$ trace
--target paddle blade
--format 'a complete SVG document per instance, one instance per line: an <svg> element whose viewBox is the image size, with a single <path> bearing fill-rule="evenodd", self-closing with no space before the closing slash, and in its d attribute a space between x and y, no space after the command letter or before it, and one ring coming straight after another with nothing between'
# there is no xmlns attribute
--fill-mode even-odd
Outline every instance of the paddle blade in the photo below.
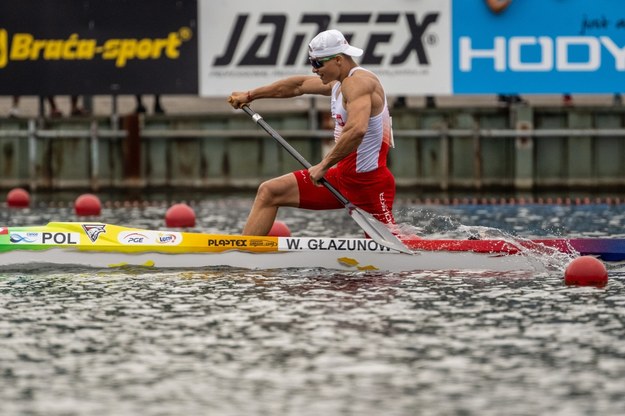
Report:
<svg viewBox="0 0 625 416"><path fill-rule="evenodd" d="M369 213L358 208L351 203L346 205L349 214L363 230L369 236L378 244L403 253L414 254L411 250L402 243L388 228Z"/></svg>

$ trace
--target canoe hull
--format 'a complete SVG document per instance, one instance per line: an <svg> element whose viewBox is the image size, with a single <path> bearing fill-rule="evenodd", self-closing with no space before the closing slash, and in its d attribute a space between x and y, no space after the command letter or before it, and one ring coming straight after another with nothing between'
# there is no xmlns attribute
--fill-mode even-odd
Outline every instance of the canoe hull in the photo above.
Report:
<svg viewBox="0 0 625 416"><path fill-rule="evenodd" d="M524 270L543 271L547 268L539 259L518 254L508 255L467 252L427 252L411 255L400 253L375 253L326 251L322 252L309 251L270 253L252 253L233 250L219 253L181 253L173 254L153 252L128 253L85 251L57 248L41 251L13 251L0 254L0 267L20 270L43 265L76 266L99 268L115 268L133 266L182 269L216 267L231 267L255 270L263 270L293 268L318 268L345 271L363 271L376 270L392 272L398 272L422 270L474 270L511 271Z"/></svg>
<svg viewBox="0 0 625 416"><path fill-rule="evenodd" d="M413 250L414 254L399 253L379 245L371 239L353 238L332 238L241 236L159 230L147 230L100 223L55 222L41 226L19 227L0 227L0 267L20 269L35 264L70 265L101 268L136 266L163 268L234 267L249 269L318 268L349 271L378 270L394 272L424 270L481 270L504 271L525 270L542 271L565 266L572 257L582 254L594 255L604 260L621 261L625 258L625 239L557 239L505 241L501 240L446 240L403 238L404 243Z"/></svg>

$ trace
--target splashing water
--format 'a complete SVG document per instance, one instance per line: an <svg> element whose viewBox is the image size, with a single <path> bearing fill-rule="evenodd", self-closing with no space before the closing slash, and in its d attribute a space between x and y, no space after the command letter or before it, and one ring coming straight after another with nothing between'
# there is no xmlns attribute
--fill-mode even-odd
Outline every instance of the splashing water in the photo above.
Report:
<svg viewBox="0 0 625 416"><path fill-rule="evenodd" d="M459 239L482 240L500 240L517 249L521 255L534 257L546 270L555 271L563 271L576 255L571 253L565 253L551 247L547 247L533 242L531 237L522 237L500 228L486 226L466 225L456 218L448 215L443 215L431 210L423 209L412 212L412 218L415 223L402 222L395 227L395 231L404 236L418 236L429 239Z"/></svg>

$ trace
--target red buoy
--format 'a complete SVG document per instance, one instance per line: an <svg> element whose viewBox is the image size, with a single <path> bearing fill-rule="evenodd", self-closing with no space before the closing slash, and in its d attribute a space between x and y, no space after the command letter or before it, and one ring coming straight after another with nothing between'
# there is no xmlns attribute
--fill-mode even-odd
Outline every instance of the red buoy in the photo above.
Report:
<svg viewBox="0 0 625 416"><path fill-rule="evenodd" d="M601 287L606 285L608 280L608 275L606 267L601 261L594 257L590 256L582 256L573 260L567 267L565 271L565 282L567 285L588 286L594 286Z"/></svg>
<svg viewBox="0 0 625 416"><path fill-rule="evenodd" d="M15 188L10 190L7 196L7 201L8 207L15 208L25 208L29 206L30 202L30 197L29 193L25 190L21 188Z"/></svg>
<svg viewBox="0 0 625 416"><path fill-rule="evenodd" d="M171 207L167 210L165 217L165 222L168 227L180 227L182 228L195 226L195 221L196 219L194 210L186 204L182 203L171 205Z"/></svg>
<svg viewBox="0 0 625 416"><path fill-rule="evenodd" d="M282 237L290 237L291 235L290 229L288 227L284 222L280 221L275 221L272 226L268 234L268 236Z"/></svg>
<svg viewBox="0 0 625 416"><path fill-rule="evenodd" d="M81 216L96 216L100 215L101 211L101 203L99 199L96 195L90 194L82 194L75 200L74 207L76 215Z"/></svg>

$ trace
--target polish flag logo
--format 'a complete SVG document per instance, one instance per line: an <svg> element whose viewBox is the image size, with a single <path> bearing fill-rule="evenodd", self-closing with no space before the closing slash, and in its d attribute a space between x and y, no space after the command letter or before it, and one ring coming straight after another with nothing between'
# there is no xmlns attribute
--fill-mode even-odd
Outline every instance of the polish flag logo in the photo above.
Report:
<svg viewBox="0 0 625 416"><path fill-rule="evenodd" d="M8 234L8 228L6 227L0 227L0 235L4 235Z"/></svg>

